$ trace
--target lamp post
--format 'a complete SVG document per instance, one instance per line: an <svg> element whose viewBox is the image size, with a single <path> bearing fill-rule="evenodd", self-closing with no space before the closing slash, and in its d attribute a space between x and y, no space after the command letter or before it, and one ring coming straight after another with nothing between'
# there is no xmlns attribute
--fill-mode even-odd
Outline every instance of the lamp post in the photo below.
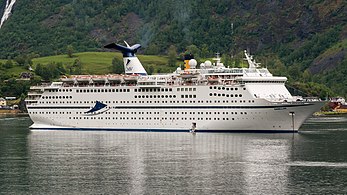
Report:
<svg viewBox="0 0 347 195"><path fill-rule="evenodd" d="M292 122L293 134L295 130L294 127L294 120L295 112L291 111L290 113L289 111L289 116L290 114L292 118Z"/></svg>

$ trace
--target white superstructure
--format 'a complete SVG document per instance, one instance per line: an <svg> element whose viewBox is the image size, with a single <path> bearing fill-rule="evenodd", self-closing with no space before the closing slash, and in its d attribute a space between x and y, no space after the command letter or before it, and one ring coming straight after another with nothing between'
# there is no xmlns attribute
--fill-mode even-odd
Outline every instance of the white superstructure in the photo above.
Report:
<svg viewBox="0 0 347 195"><path fill-rule="evenodd" d="M62 78L60 82L55 82L45 85L31 87L26 103L29 114L34 123L30 128L35 129L86 130L115 130L138 131L188 131L193 129L198 132L208 131L212 132L243 131L268 132L288 132L297 131L306 119L314 112L319 110L323 103L322 101L306 101L300 97L293 97L285 87L286 77L274 77L266 68L262 68L245 52L249 68L226 68L217 57L214 64L208 61L200 65L200 69L195 69L196 61L192 60L187 64L188 69L182 70L178 68L174 73L163 75L130 74L124 75L77 75L66 78ZM133 70L142 70L139 62L140 69L136 68ZM134 54L132 57L137 58Z"/></svg>

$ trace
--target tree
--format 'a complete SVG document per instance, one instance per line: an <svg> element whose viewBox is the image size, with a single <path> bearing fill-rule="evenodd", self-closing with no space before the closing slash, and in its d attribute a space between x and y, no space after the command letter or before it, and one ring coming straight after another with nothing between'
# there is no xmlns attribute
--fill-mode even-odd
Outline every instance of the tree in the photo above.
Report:
<svg viewBox="0 0 347 195"><path fill-rule="evenodd" d="M157 44L153 43L154 44L151 44L146 48L145 53L147 55L158 55L159 51L160 53L160 48Z"/></svg>
<svg viewBox="0 0 347 195"><path fill-rule="evenodd" d="M196 45L192 44L193 45L190 45L186 48L187 52L188 52L194 55L194 57L197 61L200 57L200 51L198 47Z"/></svg>
<svg viewBox="0 0 347 195"><path fill-rule="evenodd" d="M152 75L154 71L154 68L151 64L148 68L148 74L151 75Z"/></svg>
<svg viewBox="0 0 347 195"><path fill-rule="evenodd" d="M125 73L123 62L123 61L118 58L114 57L112 61L112 72L117 74L121 74Z"/></svg>
<svg viewBox="0 0 347 195"><path fill-rule="evenodd" d="M176 66L177 56L177 50L175 46L173 45L171 45L168 50L168 64L169 66L174 67Z"/></svg>
<svg viewBox="0 0 347 195"><path fill-rule="evenodd" d="M4 67L7 69L9 69L13 67L13 63L12 60L7 60L3 66Z"/></svg>
<svg viewBox="0 0 347 195"><path fill-rule="evenodd" d="M67 54L69 58L72 58L73 56L74 49L72 45L68 45L67 48Z"/></svg>
<svg viewBox="0 0 347 195"><path fill-rule="evenodd" d="M303 73L302 76L304 82L308 82L311 81L311 74L307 68Z"/></svg>
<svg viewBox="0 0 347 195"><path fill-rule="evenodd" d="M34 55L27 55L23 54L25 55L18 55L14 60L18 65L23 66L29 66L33 64L32 60L33 56Z"/></svg>
<svg viewBox="0 0 347 195"><path fill-rule="evenodd" d="M73 68L73 74L81 74L82 72L82 64L80 60L78 59L76 59L73 64L72 66Z"/></svg>
<svg viewBox="0 0 347 195"><path fill-rule="evenodd" d="M288 68L288 73L293 80L298 80L296 79L300 78L302 73L301 74L300 68L298 64L295 64L291 66Z"/></svg>
<svg viewBox="0 0 347 195"><path fill-rule="evenodd" d="M66 73L67 72L64 66L60 61L58 64L57 62L57 68L58 72L62 75Z"/></svg>
<svg viewBox="0 0 347 195"><path fill-rule="evenodd" d="M228 66L232 66L233 64L232 65L232 60L231 56L227 53L223 54L222 57L221 62L227 67Z"/></svg>
<svg viewBox="0 0 347 195"><path fill-rule="evenodd" d="M43 66L39 63L40 64L37 64L35 69L34 72L35 70L35 74L39 75L39 76L43 74Z"/></svg>
<svg viewBox="0 0 347 195"><path fill-rule="evenodd" d="M211 57L211 55L207 44L203 44L201 50L201 56L199 57L206 58Z"/></svg>

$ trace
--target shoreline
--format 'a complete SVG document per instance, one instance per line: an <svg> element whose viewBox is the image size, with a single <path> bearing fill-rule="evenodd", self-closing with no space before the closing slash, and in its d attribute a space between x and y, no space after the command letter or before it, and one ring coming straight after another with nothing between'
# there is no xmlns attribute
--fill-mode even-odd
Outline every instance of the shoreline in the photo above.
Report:
<svg viewBox="0 0 347 195"><path fill-rule="evenodd" d="M318 111L320 112L316 112L312 115L315 116L336 116L347 115L347 113L345 112L340 112L326 111L322 112L324 111Z"/></svg>
<svg viewBox="0 0 347 195"><path fill-rule="evenodd" d="M3 110L0 110L0 116L29 116L29 114L24 112L22 112L19 110L5 110L7 111Z"/></svg>

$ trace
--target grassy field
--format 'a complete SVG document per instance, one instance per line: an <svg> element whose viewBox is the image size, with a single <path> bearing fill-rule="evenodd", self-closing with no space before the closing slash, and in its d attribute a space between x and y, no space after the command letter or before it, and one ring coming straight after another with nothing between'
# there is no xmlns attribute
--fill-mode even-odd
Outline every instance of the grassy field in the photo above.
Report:
<svg viewBox="0 0 347 195"><path fill-rule="evenodd" d="M110 73L111 69L112 59L115 57L122 59L122 54L113 52L85 52L81 53L75 53L71 59L66 55L60 55L44 57L37 58L33 59L34 67L39 63L43 65L54 62L56 63L60 62L64 64L72 64L78 58L82 64L82 70L84 74L103 74ZM138 55L138 57L144 66L154 65L156 68L161 67L166 67L167 61L167 57L158 56L142 55Z"/></svg>
<svg viewBox="0 0 347 195"><path fill-rule="evenodd" d="M73 64L76 59L80 60L82 64L83 70L82 70L84 74L104 74L110 71L112 60L114 56L121 57L121 54L117 53L105 52L84 52L82 53L75 53L72 58L70 58L66 55L62 55L52 56L37 58L33 59L34 67L39 63L43 65L55 62L55 63L59 63L59 62L65 65L68 64Z"/></svg>

